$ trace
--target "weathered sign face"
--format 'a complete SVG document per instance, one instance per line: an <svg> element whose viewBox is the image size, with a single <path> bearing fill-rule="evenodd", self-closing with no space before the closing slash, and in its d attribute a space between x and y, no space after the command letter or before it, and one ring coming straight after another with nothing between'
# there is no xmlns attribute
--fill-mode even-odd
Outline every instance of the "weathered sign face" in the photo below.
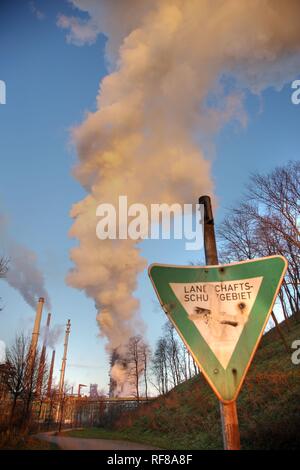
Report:
<svg viewBox="0 0 300 470"><path fill-rule="evenodd" d="M266 324L287 266L286 260L279 255L261 259L222 266L190 267L183 267L154 264L149 267L149 275L163 308L174 325L219 399L225 402L235 400L239 391Z"/></svg>

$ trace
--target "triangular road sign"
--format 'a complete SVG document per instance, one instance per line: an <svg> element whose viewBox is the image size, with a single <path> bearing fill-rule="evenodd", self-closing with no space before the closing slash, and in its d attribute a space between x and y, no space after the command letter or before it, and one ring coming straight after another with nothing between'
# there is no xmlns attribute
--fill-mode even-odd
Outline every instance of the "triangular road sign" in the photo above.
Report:
<svg viewBox="0 0 300 470"><path fill-rule="evenodd" d="M150 277L162 306L219 399L226 403L236 399L261 337L266 325L287 267L287 261L282 256L271 256L264 258L220 266L178 266L153 264L148 268Z"/></svg>

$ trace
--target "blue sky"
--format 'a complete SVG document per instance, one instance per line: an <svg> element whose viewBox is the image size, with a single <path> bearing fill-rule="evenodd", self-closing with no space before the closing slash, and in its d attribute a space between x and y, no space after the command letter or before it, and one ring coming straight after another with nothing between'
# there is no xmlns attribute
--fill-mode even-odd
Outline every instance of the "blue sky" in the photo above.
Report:
<svg viewBox="0 0 300 470"><path fill-rule="evenodd" d="M74 11L67 2L55 1L34 3L45 15L39 20L30 7L30 2L16 2L2 1L0 8L0 79L7 83L7 103L0 106L0 212L5 214L9 221L9 231L12 238L37 252L39 265L44 274L52 302L53 324L65 324L69 317L72 323L66 376L69 383L99 383L99 388L106 387L108 380L108 366L103 339L98 337L99 333L95 318L96 313L93 302L81 292L66 286L64 278L71 265L68 253L74 242L67 237L71 223L69 212L72 204L83 197L84 191L72 175L72 168L76 160L76 153L70 142L69 128L81 122L87 110L92 111L96 108L96 97L100 80L107 73L104 55L105 37L100 35L94 45L79 47L66 42L65 32L56 26L58 12L71 15ZM241 198L250 173L254 171L266 172L290 159L298 159L300 107L291 104L291 85L289 82L280 92L268 88L260 98L247 93L246 102L249 122L245 129L229 123L216 136L212 167L218 202L217 221L221 220L225 210ZM4 308L0 315L0 339L9 344L17 331L31 329L34 312L16 291L1 280L0 294ZM140 274L137 295L141 302L141 312L147 327L147 335L152 345L160 334L165 318L159 309L146 272ZM186 252L182 242L153 241L143 243L142 253L149 263L156 261L181 265L198 259L202 254ZM62 354L62 338L57 346L56 374L58 377Z"/></svg>

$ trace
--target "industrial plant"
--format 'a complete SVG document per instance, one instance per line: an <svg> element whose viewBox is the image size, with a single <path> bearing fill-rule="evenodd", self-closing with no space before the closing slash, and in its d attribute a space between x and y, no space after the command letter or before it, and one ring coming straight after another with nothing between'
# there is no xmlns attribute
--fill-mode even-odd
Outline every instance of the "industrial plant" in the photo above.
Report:
<svg viewBox="0 0 300 470"><path fill-rule="evenodd" d="M7 384L9 380L9 363L0 364L0 412L1 420L0 424L2 428L8 425L27 426L31 429L60 429L65 426L98 425L105 421L109 412L114 408L131 409L136 407L137 401L135 397L127 397L119 398L115 396L114 389L115 385L114 380L110 377L110 390L109 397L98 392L98 384L89 384L89 392L87 384L79 383L76 391L73 386L69 387L66 384L67 358L69 338L71 331L71 320L67 320L65 328L63 355L62 357L58 385L54 383L54 369L56 357L56 351L52 348L50 364L47 364L47 342L52 316L50 311L47 315L41 349L39 351L39 341L45 300L41 296L37 303L34 324L30 343L27 352L23 351L26 363L22 379L23 383L22 390L15 400ZM118 357L113 355L115 361ZM146 400L141 397L141 401Z"/></svg>

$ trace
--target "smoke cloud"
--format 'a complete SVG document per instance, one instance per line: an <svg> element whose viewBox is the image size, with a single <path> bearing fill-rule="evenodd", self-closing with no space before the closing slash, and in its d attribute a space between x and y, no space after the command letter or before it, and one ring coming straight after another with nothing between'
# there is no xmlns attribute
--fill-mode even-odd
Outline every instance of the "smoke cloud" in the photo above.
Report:
<svg viewBox="0 0 300 470"><path fill-rule="evenodd" d="M71 212L74 222L70 234L79 240L79 245L70 252L75 267L68 275L67 282L94 299L98 310L97 318L102 335L107 338L109 350L124 345L140 326L138 314L139 304L134 295L138 275L147 265L141 256L136 242L129 240L99 241L95 235L97 205L103 202L117 203L119 195L128 195L128 203L192 203L201 194L214 194L209 158L203 152L203 143L229 121L236 120L242 125L247 125L247 114L244 108L245 92L260 93L269 86L280 87L300 72L300 2L296 0L157 0L118 0L114 1L72 0L73 5L90 18L59 16L58 25L68 30L68 41L81 45L94 42L100 32L107 36L106 54L111 72L100 82L96 112L87 114L82 124L73 130L73 137L77 148L79 161L75 169L75 177L89 193L84 199L73 206ZM116 378L124 372L117 369L112 371Z"/></svg>
<svg viewBox="0 0 300 470"><path fill-rule="evenodd" d="M45 306L49 309L51 308L51 304L49 295L45 287L45 283L43 274L38 267L36 253L24 246L14 241L8 233L6 226L5 217L0 215L0 240L4 247L5 256L8 260L8 270L4 278L7 282L21 294L23 298L34 310L39 297L44 297L45 301Z"/></svg>
<svg viewBox="0 0 300 470"><path fill-rule="evenodd" d="M55 324L52 328L51 325L48 330L46 326L42 326L41 329L40 334L47 347L50 347L51 349L55 349L56 344L59 342L63 334L64 329L64 325L59 324Z"/></svg>
<svg viewBox="0 0 300 470"><path fill-rule="evenodd" d="M110 373L112 381L114 386L112 387L111 394L113 396L130 396L132 393L132 389L130 389L128 382L128 370L125 362L121 361L116 361L116 363L112 365Z"/></svg>

